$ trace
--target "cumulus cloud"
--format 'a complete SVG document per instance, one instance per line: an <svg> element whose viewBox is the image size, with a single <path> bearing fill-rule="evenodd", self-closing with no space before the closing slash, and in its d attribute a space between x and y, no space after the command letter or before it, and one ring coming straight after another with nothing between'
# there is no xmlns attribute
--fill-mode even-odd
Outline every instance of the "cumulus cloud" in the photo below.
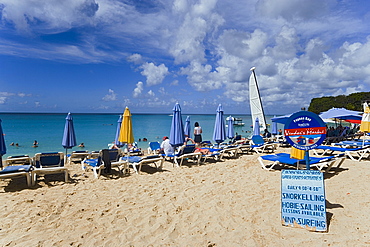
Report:
<svg viewBox="0 0 370 247"><path fill-rule="evenodd" d="M136 85L136 87L133 92L133 97L136 98L140 96L141 95L144 88L144 86L143 82L139 81Z"/></svg>
<svg viewBox="0 0 370 247"><path fill-rule="evenodd" d="M154 63L150 63L146 62L140 67L144 70L140 73L145 76L146 76L147 79L146 80L147 85L150 86L156 85L162 83L162 82L168 73L168 69L164 64L160 64L159 66L154 65Z"/></svg>
<svg viewBox="0 0 370 247"><path fill-rule="evenodd" d="M26 1L3 0L1 11L2 24L0 30L13 26L17 32L25 37L42 35L48 39L60 34L72 37L67 43L39 42L38 39L20 39L15 42L4 35L0 38L0 54L35 57L47 60L61 60L74 63L113 63L124 61L134 67L134 71L146 77L146 85L154 88L144 93L144 83L140 81L136 85L132 95L135 99L143 95L153 105L165 104L160 100L155 100L155 93L159 85L169 80L169 85L178 87L174 98L179 97L181 89L209 92L210 97L248 104L248 81L250 74L249 68L256 66L256 72L264 104L270 107L283 106L299 109L302 104L308 104L311 98L327 95L336 95L368 90L370 82L370 39L366 37L370 31L366 21L369 17L357 15L357 4L344 1L294 0L259 0L231 1L227 3L215 0L164 0L160 1L74 0L59 1L55 0L45 1L40 0ZM112 89L102 98L106 101L116 100L116 95ZM0 94L0 103L4 104L11 95ZM157 92L163 95L167 92L161 87ZM193 104L202 107L215 102L206 101L204 105ZM187 105L196 101L186 101Z"/></svg>
<svg viewBox="0 0 370 247"><path fill-rule="evenodd" d="M180 26L175 33L173 42L170 45L169 51L174 58L176 63L187 63L195 60L202 63L206 61L205 56L205 51L206 47L204 43L208 38L208 36L217 31L218 27L224 23L224 19L213 10L216 8L217 0L209 0L207 1L200 1L196 3L188 5L185 1L174 1L173 9L177 15L177 18L180 19Z"/></svg>
<svg viewBox="0 0 370 247"><path fill-rule="evenodd" d="M104 101L116 101L117 99L117 94L113 91L115 90L109 89L108 92L109 93L105 95L102 99Z"/></svg>

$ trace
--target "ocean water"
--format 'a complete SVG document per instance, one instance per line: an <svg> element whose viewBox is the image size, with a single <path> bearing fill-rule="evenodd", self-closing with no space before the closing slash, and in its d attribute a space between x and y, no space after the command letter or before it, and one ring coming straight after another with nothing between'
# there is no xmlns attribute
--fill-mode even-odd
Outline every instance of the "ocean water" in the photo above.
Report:
<svg viewBox="0 0 370 247"><path fill-rule="evenodd" d="M1 113L2 126L7 147L7 152L4 156L4 158L15 155L22 155L26 154L32 156L36 153L43 152L53 152L58 151L65 152L65 149L61 145L65 122L67 114L15 113ZM86 150L91 151L100 150L108 147L108 144L114 142L119 114L72 114L77 143L85 143L85 148L76 147L67 150L69 154L73 150ZM169 136L171 125L172 117L167 114L149 115L151 114L132 114L134 137L140 148L147 149L149 141L157 141L161 142L163 136ZM184 124L187 116L190 116L191 122L192 128L195 122L199 122L203 130L203 140L212 140L215 119L215 115L182 115ZM244 126L234 126L234 131L245 137L250 137L252 122L250 115L233 115L233 117L241 118L245 124ZM37 148L33 147L33 143L36 139L39 144ZM267 122L271 124L270 116L266 116ZM17 146L9 146L12 142L20 144ZM138 140L144 138L148 139L146 142Z"/></svg>

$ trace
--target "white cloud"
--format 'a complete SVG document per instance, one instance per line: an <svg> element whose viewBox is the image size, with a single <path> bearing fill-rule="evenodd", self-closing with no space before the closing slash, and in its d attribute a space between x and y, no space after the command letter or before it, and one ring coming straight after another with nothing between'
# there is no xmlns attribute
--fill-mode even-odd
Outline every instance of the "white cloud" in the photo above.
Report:
<svg viewBox="0 0 370 247"><path fill-rule="evenodd" d="M2 19L13 23L18 30L28 32L34 31L39 32L49 32L53 33L67 30L74 26L80 26L88 24L91 24L91 19L99 8L99 5L93 0L70 0L60 1L56 0L42 1L21 1L3 0L2 3L4 7Z"/></svg>
<svg viewBox="0 0 370 247"><path fill-rule="evenodd" d="M0 96L0 104L5 104L5 103L7 99L8 98L4 96Z"/></svg>
<svg viewBox="0 0 370 247"><path fill-rule="evenodd" d="M168 69L164 64L160 64L159 66L155 66L154 63L150 63L146 62L140 67L144 70L140 73L143 75L147 77L146 82L148 86L151 86L159 84L164 80L165 76L169 74Z"/></svg>
<svg viewBox="0 0 370 247"><path fill-rule="evenodd" d="M165 95L166 93L166 91L164 87L160 87L158 91L160 94Z"/></svg>
<svg viewBox="0 0 370 247"><path fill-rule="evenodd" d="M133 63L138 64L142 63L142 56L139 54L136 53L131 55L127 58L128 61Z"/></svg>
<svg viewBox="0 0 370 247"><path fill-rule="evenodd" d="M170 46L169 52L175 59L175 63L187 63L195 60L202 63L205 62L205 48L204 41L209 38L207 36L218 30L218 27L224 23L224 19L214 11L216 6L217 0L204 0L192 5L186 6L185 1L176 1L174 5L174 9L177 14L177 18L179 21L180 27L175 32L174 39Z"/></svg>
<svg viewBox="0 0 370 247"><path fill-rule="evenodd" d="M139 81L136 85L136 87L133 92L133 97L135 98L139 97L142 93L144 86L143 82Z"/></svg>
<svg viewBox="0 0 370 247"><path fill-rule="evenodd" d="M155 93L151 90L149 90L148 93L149 96L154 97L155 95Z"/></svg>
<svg viewBox="0 0 370 247"><path fill-rule="evenodd" d="M111 89L109 89L108 92L109 93L105 95L102 99L104 101L116 101L117 99L117 94L113 92L115 91Z"/></svg>
<svg viewBox="0 0 370 247"><path fill-rule="evenodd" d="M140 71L146 78L146 86L159 85L172 76L170 85L176 85L176 93L186 90L191 91L210 92L207 96L248 104L248 80L250 73L249 68L255 66L263 100L267 106L291 105L292 108L309 103L310 98L326 95L336 95L369 90L370 80L370 41L365 37L370 31L366 21L369 17L356 15L356 3L312 0L283 0L279 1L269 0L224 1L210 0L170 0L152 1L147 5L134 1L102 0L46 0L25 1L3 0L2 19L1 30L13 25L17 28L18 35L23 35L23 39L10 39L5 34L0 37L0 54L79 63L130 62L135 72ZM133 92L133 97L152 96L151 104L165 104L155 99L154 89L144 93L144 82L138 82ZM69 35L73 37L65 43L51 42L41 42L38 36L54 38L53 34ZM117 96L112 89L102 99L107 101L116 100ZM0 103L4 104L13 95L0 94ZM163 86L158 90L158 94L167 94ZM19 93L18 97L24 97L25 93ZM94 31L88 33L84 27ZM173 95L174 100L181 96ZM187 83L192 87L186 89ZM14 30L6 29L10 33Z"/></svg>
<svg viewBox="0 0 370 247"><path fill-rule="evenodd" d="M179 85L179 81L177 80L173 80L175 81L172 81L170 85L175 86Z"/></svg>
<svg viewBox="0 0 370 247"><path fill-rule="evenodd" d="M322 1L320 0L312 0L308 1L302 0L281 0L277 1L271 0L258 0L256 6L256 8L259 14L261 14L267 17L276 18L281 17L285 19L290 21L297 20L307 20L312 18L319 17L326 13L331 5L336 2L333 0Z"/></svg>

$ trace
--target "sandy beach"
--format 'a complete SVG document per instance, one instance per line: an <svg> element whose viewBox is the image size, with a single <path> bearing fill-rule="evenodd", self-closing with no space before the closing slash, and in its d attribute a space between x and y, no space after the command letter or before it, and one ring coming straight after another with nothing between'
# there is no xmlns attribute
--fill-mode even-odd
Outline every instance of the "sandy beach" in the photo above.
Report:
<svg viewBox="0 0 370 247"><path fill-rule="evenodd" d="M208 162L200 166L186 165L179 168L173 167L171 162L165 162L163 171L157 172L155 168L144 166L141 175L134 174L124 177L113 176L94 179L92 172L82 173L79 163L69 165L71 180L65 184L62 175L50 175L38 181L36 186L28 188L24 178L0 181L0 246L366 246L370 245L370 222L369 161L356 162L346 159L341 168L325 175L328 228L328 233L310 232L304 229L281 226L281 193L280 188L281 174L280 170L269 171L263 170L257 161L258 154L247 154L235 159L226 159L222 162ZM279 148L278 152L289 152L289 149Z"/></svg>

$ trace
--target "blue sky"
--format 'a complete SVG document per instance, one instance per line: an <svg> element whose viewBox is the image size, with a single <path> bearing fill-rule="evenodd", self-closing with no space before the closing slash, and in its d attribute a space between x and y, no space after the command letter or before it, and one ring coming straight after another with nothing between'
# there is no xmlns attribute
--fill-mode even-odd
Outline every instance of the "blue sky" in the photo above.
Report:
<svg viewBox="0 0 370 247"><path fill-rule="evenodd" d="M170 113L176 101L180 103L184 113L214 113L221 102L226 114L250 114L248 84L251 67L255 66L263 105L267 114L287 114L308 106L312 98L370 91L370 2L365 0L325 0L242 0L87 0L38 0L26 1L0 0L0 112L54 112L119 113L128 105L132 113Z"/></svg>

